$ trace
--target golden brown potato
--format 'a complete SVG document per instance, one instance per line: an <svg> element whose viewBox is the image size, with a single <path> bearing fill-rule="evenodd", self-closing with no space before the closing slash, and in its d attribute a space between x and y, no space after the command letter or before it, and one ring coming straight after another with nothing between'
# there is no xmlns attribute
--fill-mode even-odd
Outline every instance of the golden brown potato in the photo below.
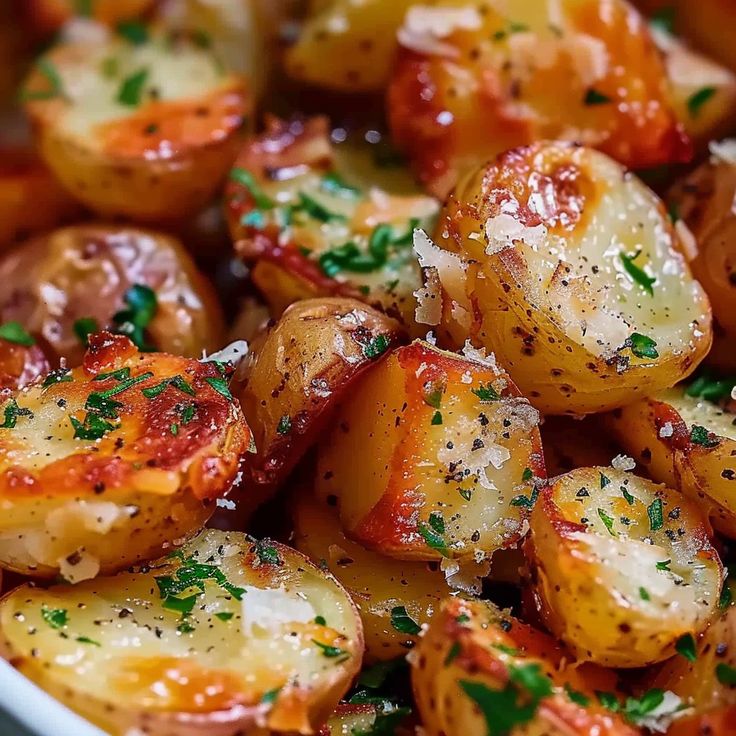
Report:
<svg viewBox="0 0 736 736"><path fill-rule="evenodd" d="M227 492L238 471L239 461L249 447L251 435L219 365L157 353L140 353L127 338L102 332L94 335L81 368L55 370L44 379L3 400L0 410L0 495L3 511L0 521L0 566L42 578L60 574L72 582L118 570L154 556L199 529L214 511L215 501Z"/></svg>
<svg viewBox="0 0 736 736"><path fill-rule="evenodd" d="M27 23L35 35L43 38L52 36L68 21L75 17L86 17L114 28L118 23L131 20L141 16L155 4L154 0L23 0L19 5Z"/></svg>
<svg viewBox="0 0 736 736"><path fill-rule="evenodd" d="M612 413L607 421L621 444L630 454L639 459L650 477L682 491L698 504L717 530L736 539L736 429L734 425L733 402L725 407L703 397L702 393L720 389L722 398L729 398L734 381L721 383L699 378L688 387L681 386L642 400Z"/></svg>
<svg viewBox="0 0 736 736"><path fill-rule="evenodd" d="M736 352L733 347L736 336L736 216L733 205L736 194L736 142L711 143L712 157L675 186L668 196L671 211L683 221L677 225L693 243L694 257L691 263L692 271L707 293L713 309L714 325L714 346L707 359L710 364L725 372L736 372Z"/></svg>
<svg viewBox="0 0 736 736"><path fill-rule="evenodd" d="M316 563L323 563L323 568L329 570L347 590L359 611L364 629L367 662L388 660L402 655L417 642L421 626L427 623L438 608L441 599L458 587L473 594L479 592L479 580L488 570L488 565L472 563L459 570L449 568L443 574L434 563L397 561L361 547L343 534L336 512L307 492L297 494L292 507L295 531L294 546Z"/></svg>
<svg viewBox="0 0 736 736"><path fill-rule="evenodd" d="M589 416L582 419L562 416L546 416L540 428L547 472L549 478L580 468L610 464L611 460L622 452L622 448L614 439L611 433L603 430L599 417Z"/></svg>
<svg viewBox="0 0 736 736"><path fill-rule="evenodd" d="M274 326L252 344L250 353L239 373L238 385L233 389L254 434L256 454L250 458L245 474L241 508L253 509L275 492L308 448L319 440L338 402L355 390L357 378L398 342L401 334L397 324L383 314L355 300L334 298L299 302L291 306Z"/></svg>
<svg viewBox="0 0 736 736"><path fill-rule="evenodd" d="M22 148L0 147L0 248L4 248L14 242L43 231L48 230L73 219L81 213L81 208L59 184L32 151Z"/></svg>
<svg viewBox="0 0 736 736"><path fill-rule="evenodd" d="M150 29L137 41L118 35L98 41L66 43L55 46L39 60L26 81L23 93L41 156L72 196L105 216L124 216L143 221L175 220L192 214L211 200L237 153L241 130L251 111L252 102L245 79L222 68L214 54L193 36L164 34Z"/></svg>
<svg viewBox="0 0 736 736"><path fill-rule="evenodd" d="M678 648L679 654L663 664L648 678L652 686L675 692L692 710L691 715L701 716L709 712L728 707L736 707L736 690L733 683L736 678L736 608L730 607L705 632L697 641L691 638L683 639ZM702 730L702 734L711 733Z"/></svg>
<svg viewBox="0 0 736 736"><path fill-rule="evenodd" d="M311 733L328 718L361 666L362 632L359 618L348 596L331 575L317 568L292 549L265 539L257 542L242 534L207 530L173 554L139 569L74 585L56 585L47 590L24 585L0 601L0 651L23 674L107 732L118 734L145 733L154 736L234 736L246 733Z"/></svg>
<svg viewBox="0 0 736 736"><path fill-rule="evenodd" d="M539 610L550 631L568 645L579 659L617 667L638 667L663 660L674 654L676 641L683 635L698 635L716 614L722 583L722 564L708 537L708 529L698 507L676 492L612 467L581 468L559 477L543 490L530 518L531 532L526 548L533 575Z"/></svg>
<svg viewBox="0 0 736 736"><path fill-rule="evenodd" d="M664 63L670 85L672 103L679 119L698 150L703 151L712 139L725 135L734 129L734 118L736 114L736 77L734 73L703 55L679 39L654 25L651 29L654 40L664 57Z"/></svg>
<svg viewBox="0 0 736 736"><path fill-rule="evenodd" d="M385 361L370 371L340 407L333 429L320 446L316 479L318 497L336 502L345 533L366 547L399 559L418 560L488 560L496 550L515 546L523 533L525 521L536 496L537 483L545 474L538 425L539 415L520 394L507 375L492 359L470 353L470 358L442 351L418 340L393 352Z"/></svg>
<svg viewBox="0 0 736 736"><path fill-rule="evenodd" d="M692 276L681 250L688 252L657 197L637 179L602 153L569 144L544 142L502 154L496 161L466 176L448 202L437 226L439 253L429 241L420 248L426 263L452 259L451 267L437 266L443 293L440 332L455 347L467 339L493 350L524 395L545 414L587 414L618 406L674 384L689 374L708 351L711 343L711 316L708 298Z"/></svg>
<svg viewBox="0 0 736 736"><path fill-rule="evenodd" d="M572 734L597 734L601 736L634 736L639 732L597 703L593 691L609 691L613 676L590 666L579 668L552 638L501 611L489 602L446 599L433 618L417 649L411 655L413 689L424 727L430 736L463 736L502 733L517 736L568 736Z"/></svg>
<svg viewBox="0 0 736 736"><path fill-rule="evenodd" d="M292 77L303 82L344 92L380 92L386 88L398 46L396 35L408 9L414 4L416 0L369 0L358 3L348 0L326 0L323 7L316 7L303 26L297 41L288 51L285 58L286 71Z"/></svg>
<svg viewBox="0 0 736 736"><path fill-rule="evenodd" d="M387 95L390 127L398 145L406 149L421 180L440 197L449 192L462 173L505 150L544 138L568 140L599 148L628 167L642 168L675 161L689 161L692 148L669 99L666 72L645 20L624 0L564 0L552 4L544 0L531 0L502 6L479 1L445 0L431 4L416 4L407 14L398 36L402 46Z"/></svg>
<svg viewBox="0 0 736 736"><path fill-rule="evenodd" d="M698 715L682 717L675 721L667 731L667 736L730 736L733 731L733 725L736 721L736 706L731 706Z"/></svg>
<svg viewBox="0 0 736 736"><path fill-rule="evenodd" d="M324 117L307 120L287 122L271 119L265 133L252 139L241 153L230 176L225 195L231 234L242 257L254 264L252 278L276 315L292 302L313 296L345 295L370 302L414 329L415 300L412 292L421 286L420 270L411 248L413 227L432 227L439 208L437 201L420 193L403 168L380 166L367 147L345 143L334 147L330 140L328 124Z"/></svg>
<svg viewBox="0 0 736 736"><path fill-rule="evenodd" d="M196 358L222 346L224 327L220 307L211 286L197 270L191 258L177 240L162 233L129 227L90 224L61 229L19 246L0 258L0 320L19 322L47 348L50 357L67 359L71 365L79 364L85 348L84 332L94 331L94 324L127 332L140 347L151 345L165 352Z"/></svg>

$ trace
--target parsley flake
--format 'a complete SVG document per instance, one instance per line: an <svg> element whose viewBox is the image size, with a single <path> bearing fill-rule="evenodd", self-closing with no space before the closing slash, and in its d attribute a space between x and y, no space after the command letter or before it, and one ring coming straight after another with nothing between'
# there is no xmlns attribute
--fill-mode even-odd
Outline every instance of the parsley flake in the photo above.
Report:
<svg viewBox="0 0 736 736"><path fill-rule="evenodd" d="M640 267L634 262L643 251L638 250L632 257L622 252L620 256L624 269L634 282L640 285L645 292L652 296L654 295L653 285L657 282L657 277L651 277Z"/></svg>
<svg viewBox="0 0 736 736"><path fill-rule="evenodd" d="M136 107L140 104L146 82L148 81L149 71L147 68L142 68L124 79L118 91L116 99L119 104L131 107Z"/></svg>
<svg viewBox="0 0 736 736"><path fill-rule="evenodd" d="M659 531L663 526L664 521L663 516L663 504L661 499L657 498L648 506L647 510L651 531Z"/></svg>
<svg viewBox="0 0 736 736"><path fill-rule="evenodd" d="M66 609L60 609L50 608L44 605L41 609L41 615L44 621L51 627L55 629L59 629L65 626L68 622L68 614Z"/></svg>
<svg viewBox="0 0 736 736"><path fill-rule="evenodd" d="M35 346L35 340L18 321L11 321L0 325L0 338L12 343L27 347Z"/></svg>
<svg viewBox="0 0 736 736"><path fill-rule="evenodd" d="M396 606L391 609L391 625L396 631L413 636L418 635L421 631L421 627L408 613L405 606Z"/></svg>
<svg viewBox="0 0 736 736"><path fill-rule="evenodd" d="M691 662L695 662L697 658L696 645L695 641L691 633L687 633L679 638L676 643L676 651L686 659Z"/></svg>

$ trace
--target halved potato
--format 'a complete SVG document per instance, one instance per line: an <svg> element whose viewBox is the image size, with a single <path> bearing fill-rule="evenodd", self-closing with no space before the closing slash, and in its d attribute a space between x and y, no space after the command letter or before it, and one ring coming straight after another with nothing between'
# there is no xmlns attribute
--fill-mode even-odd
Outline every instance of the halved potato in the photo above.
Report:
<svg viewBox="0 0 736 736"><path fill-rule="evenodd" d="M694 256L691 262L692 271L707 293L712 305L714 322L714 346L707 358L708 363L725 372L736 372L736 352L733 347L736 336L736 215L733 205L736 194L736 140L711 143L712 157L674 186L668 197L671 211L683 221L677 225L692 243Z"/></svg>
<svg viewBox="0 0 736 736"><path fill-rule="evenodd" d="M452 592L452 582L471 592L479 592L478 578L487 572L487 566L473 564L453 575L448 571L444 576L435 563L398 561L368 550L346 537L340 528L339 520L334 510L308 493L298 493L291 506L295 529L294 546L316 563L320 563L335 576L350 594L361 616L365 635L366 657L368 662L392 659L406 653L418 640L421 626L428 622L439 606L441 599Z"/></svg>
<svg viewBox="0 0 736 736"><path fill-rule="evenodd" d="M21 328L17 336L12 339L0 338L0 396L24 387L47 375L51 369L44 353L31 337ZM0 326L0 331L5 331L8 325Z"/></svg>
<svg viewBox="0 0 736 736"><path fill-rule="evenodd" d="M415 0L369 0L357 3L352 0L326 0L323 7L316 7L303 25L296 43L286 52L285 69L292 78L311 84L344 92L380 92L386 88L398 47L396 35L408 9L415 4Z"/></svg>
<svg viewBox="0 0 736 736"><path fill-rule="evenodd" d="M395 167L383 168L372 158L370 146L348 143L333 147L326 118L286 122L270 118L266 132L252 139L242 151L230 175L225 194L230 231L241 256L254 264L252 278L276 314L292 302L312 296L342 295L359 298L383 309L410 327L414 325L415 300L412 292L421 286L420 270L411 249L413 227L431 227L439 208L437 201L420 193L404 169Z"/></svg>
<svg viewBox="0 0 736 736"><path fill-rule="evenodd" d="M620 717L604 709L593 695L594 690L607 691L615 679L614 675L589 666L580 668L552 638L499 610L490 602L447 599L432 619L416 650L410 655L413 689L424 727L431 736L462 736L499 733L529 736L568 736L572 734L597 734L601 736L634 736L638 731L623 722Z"/></svg>
<svg viewBox="0 0 736 736"><path fill-rule="evenodd" d="M442 351L420 340L394 351L387 359L370 371L338 410L336 425L320 446L316 482L317 495L335 501L346 534L365 546L388 555L407 560L489 559L495 550L515 546L524 532L525 521L536 496L537 482L546 476L538 428L539 417L494 359L471 353L469 358Z"/></svg>
<svg viewBox="0 0 736 736"><path fill-rule="evenodd" d="M69 221L81 213L81 208L60 185L32 151L19 147L0 147L0 248L4 248L12 243L38 233L58 226Z"/></svg>
<svg viewBox="0 0 736 736"><path fill-rule="evenodd" d="M194 36L165 34L151 29L136 41L116 35L104 40L58 44L39 60L26 81L23 92L41 156L70 193L93 210L108 216L123 216L146 221L175 220L192 214L211 199L235 157L240 138L239 133L251 111L252 102L244 79L223 69L216 56Z"/></svg>
<svg viewBox="0 0 736 736"><path fill-rule="evenodd" d="M256 541L242 534L207 530L171 555L135 570L74 585L59 585L46 589L24 585L0 601L0 649L17 669L57 698L110 733L124 734L136 731L157 736L233 736L244 733L289 732L308 734L325 721L361 666L362 626L351 600L331 575L315 567L296 551L268 540Z"/></svg>
<svg viewBox="0 0 736 736"><path fill-rule="evenodd" d="M704 150L712 139L731 132L736 111L736 77L733 72L710 59L669 33L654 25L651 29L654 40L664 57L664 63L670 85L673 105L679 119L698 150Z"/></svg>
<svg viewBox="0 0 736 736"><path fill-rule="evenodd" d="M736 707L736 689L733 682L736 677L736 608L730 607L704 633L698 640L684 640L679 649L687 655L681 653L664 663L649 676L651 686L674 692L691 708L696 716L727 707ZM696 733L711 733L704 731Z"/></svg>
<svg viewBox="0 0 736 736"><path fill-rule="evenodd" d="M420 178L439 197L447 193L467 168L476 166L505 150L547 138L574 141L601 149L626 166L640 168L691 158L691 146L670 100L665 67L650 34L646 20L624 0L531 0L507 4L460 0L438 0L434 3L416 3L408 12L398 36L402 46L388 92L388 112L391 129L398 145L406 149Z"/></svg>
<svg viewBox="0 0 736 736"><path fill-rule="evenodd" d="M621 444L630 454L639 459L650 477L680 490L690 497L710 519L716 529L732 538L736 538L736 428L734 424L733 403L725 407L697 395L697 390L702 383L702 378L689 387L680 386L612 412L607 421Z"/></svg>
<svg viewBox="0 0 736 736"><path fill-rule="evenodd" d="M52 36L67 22L75 17L85 17L114 28L119 23L132 20L141 16L153 6L156 0L23 0L19 7L31 29L36 35L43 38Z"/></svg>
<svg viewBox="0 0 736 736"><path fill-rule="evenodd" d="M603 153L565 143L543 142L502 154L492 163L468 175L449 199L437 228L437 244L456 255L453 270L438 271L443 291L441 328L456 347L467 339L493 350L526 397L542 412L554 414L587 414L629 403L637 397L671 386L689 374L705 355L711 345L711 317L708 299L699 284L695 281L681 252L686 246L673 227L661 202L646 186ZM429 247L432 259L453 257Z"/></svg>
<svg viewBox="0 0 736 736"><path fill-rule="evenodd" d="M228 491L252 437L239 408L230 395L227 380L217 363L191 360L160 353L139 353L127 338L104 333L93 334L82 368L54 370L44 381L30 386L2 401L0 436L0 566L37 577L60 575L73 582L116 570L155 556L199 529L214 511L215 501Z"/></svg>
<svg viewBox="0 0 736 736"><path fill-rule="evenodd" d="M178 240L163 233L123 226L89 224L60 229L21 245L0 258L0 320L19 322L47 348L49 356L67 359L72 366L80 363L85 347L84 333L97 326L129 331L140 346L151 345L165 352L196 357L222 346L224 328L221 310L213 290ZM137 323L138 330L131 329L130 316Z"/></svg>
<svg viewBox="0 0 736 736"><path fill-rule="evenodd" d="M675 491L612 467L581 468L559 477L543 490L530 518L531 534L525 547L533 575L539 610L549 630L567 644L579 659L617 667L637 667L663 660L674 654L676 641L685 634L698 635L716 616L724 569L709 539L706 523L698 508Z"/></svg>
<svg viewBox="0 0 736 736"><path fill-rule="evenodd" d="M254 341L244 364L238 372L238 385L233 389L254 435L256 454L250 458L245 473L241 508L253 509L274 493L309 447L318 441L339 401L355 389L356 379L399 341L401 333L397 324L385 315L355 300L334 298L299 302L291 306L271 329Z"/></svg>

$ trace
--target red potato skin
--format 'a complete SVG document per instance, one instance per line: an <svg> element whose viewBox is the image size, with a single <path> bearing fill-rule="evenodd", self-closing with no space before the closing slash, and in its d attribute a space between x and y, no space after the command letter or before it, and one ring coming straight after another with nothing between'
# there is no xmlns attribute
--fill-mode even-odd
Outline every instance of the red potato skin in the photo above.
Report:
<svg viewBox="0 0 736 736"><path fill-rule="evenodd" d="M250 432L243 421L237 421L239 412L235 405L217 393L205 379L221 376L214 363L203 363L169 356L171 370L184 376L196 392L197 421L182 425L177 437L171 435L170 426L177 418L177 405L183 399L176 391L166 390L154 398L147 398L139 391L129 391L120 413L123 422L121 430L98 441L98 452L73 454L50 463L35 472L7 463L0 473L0 498L12 499L41 495L100 498L100 488L114 491L134 484L133 478L143 465L164 470L178 470L184 458L190 460L186 472L188 490L200 501L210 503L228 488L237 471L241 457L249 446ZM76 393L85 396L96 390L103 390L115 384L110 380L90 383L95 376L135 364L133 375L144 373L151 359L138 351L127 338L102 332L92 336L82 367L74 372L79 380L59 384L67 397ZM217 455L207 451L223 427L232 426L228 440ZM13 448L12 437L0 440L0 455ZM159 375L137 385L142 389L160 382Z"/></svg>
<svg viewBox="0 0 736 736"><path fill-rule="evenodd" d="M549 70L536 70L534 78L517 93L513 92L513 79L472 53L497 31L506 28L504 20L486 21L478 31L456 31L444 40L460 49L463 61L401 48L388 91L389 123L396 142L407 151L417 174L430 191L441 197L451 190L463 169L487 159L506 149L530 143L541 138L581 139L633 169L691 160L692 146L670 103L665 70L643 18L626 2L600 0L564 10L570 31L583 32L603 42L611 59L606 76L595 83L595 89L610 99L612 104L584 105L585 87L565 82L575 75L564 63ZM517 101L532 107L532 111L518 111Z"/></svg>

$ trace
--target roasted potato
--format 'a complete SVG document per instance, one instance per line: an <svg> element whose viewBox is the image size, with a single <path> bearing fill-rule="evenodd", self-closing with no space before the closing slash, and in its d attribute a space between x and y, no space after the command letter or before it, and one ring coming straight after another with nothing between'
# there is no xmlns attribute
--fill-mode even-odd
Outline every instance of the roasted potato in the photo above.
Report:
<svg viewBox="0 0 736 736"><path fill-rule="evenodd" d="M52 36L74 17L88 18L114 28L120 23L138 18L154 6L156 0L80 0L30 0L22 0L18 5L26 23L37 37L44 38Z"/></svg>
<svg viewBox="0 0 736 736"><path fill-rule="evenodd" d="M723 577L722 564L709 539L707 526L699 508L676 492L614 467L581 468L553 480L541 493L530 519L531 534L526 546L540 612L550 631L567 645L578 659L616 667L637 667L663 660L674 654L676 641L685 634L696 635L705 629L716 614Z"/></svg>
<svg viewBox="0 0 736 736"><path fill-rule="evenodd" d="M420 630L438 608L441 599L457 588L473 594L480 592L479 578L488 572L488 565L472 563L461 569L456 565L445 569L444 576L435 563L397 561L362 547L343 534L335 511L308 493L296 494L292 507L295 531L294 546L316 563L320 563L336 577L352 597L363 621L367 662L388 660L402 655L417 642Z"/></svg>
<svg viewBox="0 0 736 736"><path fill-rule="evenodd" d="M722 371L736 372L736 352L732 349L736 335L736 215L733 205L736 194L736 140L711 144L712 157L674 186L668 197L670 209L680 220L676 225L691 242L694 256L691 262L692 271L707 293L713 309L714 327L714 346L706 361Z"/></svg>
<svg viewBox="0 0 736 736"><path fill-rule="evenodd" d="M33 338L17 323L5 323L0 326L0 382L0 396L4 395L29 385L41 377L45 377L51 370L48 360Z"/></svg>
<svg viewBox="0 0 736 736"><path fill-rule="evenodd" d="M608 422L622 446L641 462L649 476L685 493L708 514L714 527L723 534L736 539L736 429L734 425L733 402L724 407L703 397L701 392L719 390L724 393L724 386L701 377L687 387L681 386L642 400L612 413ZM725 393L728 398L733 382L726 382Z"/></svg>
<svg viewBox="0 0 736 736"><path fill-rule="evenodd" d="M398 325L383 314L355 300L334 298L299 302L291 306L271 329L254 342L249 355L239 373L238 384L234 390L254 435L256 454L250 458L245 473L241 507L254 508L275 492L308 448L318 441L340 399L354 391L358 377L378 360L401 336Z"/></svg>
<svg viewBox="0 0 736 736"><path fill-rule="evenodd" d="M207 530L171 555L139 569L74 585L57 585L46 590L24 585L0 601L0 649L19 671L102 728L117 735L139 731L154 736L233 736L244 733L287 732L307 734L324 722L360 668L362 637L361 622L349 597L332 576L315 567L293 549L265 540L257 542L241 534Z"/></svg>
<svg viewBox="0 0 736 736"><path fill-rule="evenodd" d="M416 304L412 291L421 287L420 271L411 249L413 228L432 226L439 208L437 201L420 193L402 168L382 168L374 161L368 147L346 143L335 147L330 141L328 123L324 118L287 122L271 119L265 133L251 140L241 152L226 188L226 204L231 233L240 254L254 264L252 278L276 314L292 302L312 296L342 295L358 298L380 307L412 329Z"/></svg>
<svg viewBox="0 0 736 736"><path fill-rule="evenodd" d="M224 328L222 314L213 290L179 242L164 233L122 226L89 224L60 229L17 247L0 258L0 321L17 321L36 337L51 357L67 359L72 366L80 363L85 347L85 332L106 326L129 333L140 347L153 346L163 351L195 358L222 346Z"/></svg>
<svg viewBox="0 0 736 736"><path fill-rule="evenodd" d="M23 94L41 156L73 197L105 216L124 216L143 221L175 220L192 214L211 199L237 154L241 131L251 111L252 101L245 79L222 68L215 55L193 36L142 30L143 35L113 36L105 40L58 44L39 60L26 81Z"/></svg>
<svg viewBox="0 0 736 736"><path fill-rule="evenodd" d="M19 147L0 147L0 248L4 248L12 243L70 221L81 213L81 208L60 185L32 151Z"/></svg>
<svg viewBox="0 0 736 736"><path fill-rule="evenodd" d="M736 706L736 690L733 685L736 674L736 607L727 609L719 619L712 624L698 640L686 638L681 641L678 655L664 663L649 678L653 687L673 691L692 709L689 713L699 716L718 709Z"/></svg>
<svg viewBox="0 0 736 736"><path fill-rule="evenodd" d="M216 499L225 495L237 474L240 459L249 447L251 435L218 364L154 353L140 353L126 337L100 333L90 337L90 347L80 368L55 370L44 379L4 399L0 407L0 490L3 512L0 522L0 566L37 577L60 575L73 582L118 570L153 557L199 529L213 512Z"/></svg>
<svg viewBox="0 0 736 736"><path fill-rule="evenodd" d="M711 140L733 131L736 114L736 77L733 72L703 55L676 37L654 25L651 30L654 40L664 57L665 67L670 85L672 101L678 117L697 149L703 152Z"/></svg>
<svg viewBox="0 0 736 736"><path fill-rule="evenodd" d="M593 690L608 691L612 677L591 667L579 669L553 639L503 612L489 602L446 599L433 618L418 647L410 656L414 694L426 732L432 736L463 736L501 733L516 736L567 736L571 734L598 734L602 736L634 736L639 732L597 704Z"/></svg>
<svg viewBox="0 0 736 736"><path fill-rule="evenodd" d="M379 92L386 89L397 50L397 32L409 8L415 4L415 0L369 0L357 3L352 0L326 0L323 7L316 7L303 25L298 39L285 55L285 69L290 76L303 82L344 92Z"/></svg>
<svg viewBox="0 0 736 736"><path fill-rule="evenodd" d="M479 1L445 0L431 4L416 4L410 9L397 35L402 45L388 91L389 124L397 144L408 152L418 176L439 197L449 192L466 168L472 168L505 150L546 138L568 140L599 148L628 167L642 168L675 161L688 161L692 148L669 97L666 71L645 20L624 0L565 0L551 4L544 0L529 0L504 6Z"/></svg>
<svg viewBox="0 0 736 736"><path fill-rule="evenodd" d="M539 416L493 359L470 351L468 358L440 350L420 340L397 350L367 374L346 399L337 414L335 426L320 446L316 479L317 495L336 503L345 533L369 549L406 560L489 559L495 550L515 546L524 531L525 521L536 496L537 483L546 476L538 428Z"/></svg>
<svg viewBox="0 0 736 736"><path fill-rule="evenodd" d="M568 144L543 142L502 154L492 163L466 176L449 200L437 226L437 249L428 242L420 249L426 264L453 257L452 268L437 269L442 290L440 333L455 347L467 339L493 350L524 395L543 413L580 415L613 408L676 383L690 373L707 352L711 343L711 316L708 298L691 275L682 251L688 246L674 229L661 202L648 188L608 157L593 150Z"/></svg>

